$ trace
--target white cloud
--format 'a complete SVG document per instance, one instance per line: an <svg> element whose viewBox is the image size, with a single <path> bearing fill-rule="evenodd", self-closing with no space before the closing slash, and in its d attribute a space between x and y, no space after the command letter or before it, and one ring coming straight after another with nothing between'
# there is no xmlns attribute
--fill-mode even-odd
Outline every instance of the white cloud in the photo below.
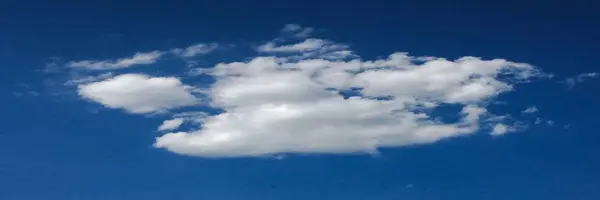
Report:
<svg viewBox="0 0 600 200"><path fill-rule="evenodd" d="M335 51L329 52L321 56L323 59L334 60L342 60L349 57L353 57L356 56L352 51L346 50L337 50L339 51Z"/></svg>
<svg viewBox="0 0 600 200"><path fill-rule="evenodd" d="M296 44L278 46L273 42L269 42L265 44L258 47L258 51L261 52L280 52L285 53L300 52L313 51L319 49L328 44L326 40L310 38Z"/></svg>
<svg viewBox="0 0 600 200"><path fill-rule="evenodd" d="M67 63L67 66L73 68L77 69L98 70L109 70L125 68L130 67L136 65L144 65L153 64L165 53L160 51L151 51L153 52L139 53L134 54L132 57L127 58L123 58L115 60L92 60L74 61Z"/></svg>
<svg viewBox="0 0 600 200"><path fill-rule="evenodd" d="M520 111L524 114L526 114L537 113L539 111L537 107L535 106L531 106L525 109L526 110Z"/></svg>
<svg viewBox="0 0 600 200"><path fill-rule="evenodd" d="M600 76L600 73L583 73L576 76L568 78L567 79L563 81L569 88L573 88L574 86L587 80L587 79L594 78Z"/></svg>
<svg viewBox="0 0 600 200"><path fill-rule="evenodd" d="M376 153L378 148L432 143L447 138L469 135L478 131L482 124L491 122L482 119L497 116L488 112L484 105L499 94L514 90L514 84L523 83L540 74L534 67L524 63L515 63L503 59L485 60L474 57L465 57L455 60L431 57L415 57L402 53L395 53L384 59L365 61L358 59L347 61L309 58L305 59L290 59L286 57L257 57L249 61L217 64L209 73L217 80L206 92L211 99L210 106L224 111L218 115L202 116L202 125L196 131L168 133L158 138L154 146L181 154L210 157L260 156L285 153ZM461 112L453 113L461 119L453 123L445 123L429 113L442 103L462 106ZM319 51L327 46L315 41L285 46L269 46L267 52ZM345 98L336 91L348 90L361 87L358 96ZM494 127L493 134L501 134L517 129L501 124ZM513 79L497 78L501 76Z"/></svg>
<svg viewBox="0 0 600 200"><path fill-rule="evenodd" d="M507 125L503 124L496 124L493 128L491 135L497 136L502 135L508 132L509 132L509 127Z"/></svg>
<svg viewBox="0 0 600 200"><path fill-rule="evenodd" d="M219 47L216 43L206 44L198 43L200 44L195 44L183 49L178 48L171 51L175 54L184 57L192 57L200 55L204 55L209 53L213 51Z"/></svg>
<svg viewBox="0 0 600 200"><path fill-rule="evenodd" d="M158 128L159 131L168 131L177 129L183 124L184 120L184 118L176 118L169 120L165 120Z"/></svg>
<svg viewBox="0 0 600 200"><path fill-rule="evenodd" d="M209 113L198 111L191 111L187 112L183 112L174 114L173 117L178 118L182 118L186 121L199 124L203 123L205 118L211 115L207 114Z"/></svg>
<svg viewBox="0 0 600 200"><path fill-rule="evenodd" d="M159 127L159 131L173 131L156 138L154 146L180 154L209 157L263 156L302 153L363 153L376 154L379 148L433 143L445 139L470 135L478 132L482 127L496 135L522 130L525 126L517 123L506 125L508 116L489 112L486 106L492 105L498 95L515 90L516 85L525 83L545 75L529 64L513 62L503 59L486 60L468 56L453 60L428 56L419 58L399 51L381 59L363 60L346 45L323 39L309 38L294 44L285 44L286 40L274 40L256 48L262 56L236 62L217 63L213 68L203 68L194 72L212 76L216 82L206 85L185 85L177 77L152 77L141 74L127 74L115 76L85 76L71 80L72 84L78 84L78 92L80 96L110 108L123 109L131 113L153 113L199 104L210 109L187 110L173 115L173 119L164 121ZM165 53L156 50L154 54L137 54L130 58L100 61L81 61L68 63L72 68L99 69L117 69L139 64L152 64ZM198 44L185 48L170 50L170 54L182 57L190 57L211 53L217 44ZM293 35L296 39L308 37L313 29L291 24L282 29L282 34ZM445 114L459 119L449 121L437 115L439 107L445 105L460 107L460 111ZM183 122L198 126L195 130L174 132ZM208 97L202 103L194 94Z"/></svg>
<svg viewBox="0 0 600 200"><path fill-rule="evenodd" d="M331 41L321 39L309 38L295 44L290 44L277 46L276 42L272 41L258 47L256 51L263 53L267 53L282 54L280 53L291 54L286 57L281 57L278 59L293 60L320 59L331 60L345 60L353 58L358 58L358 56L348 49L349 46L341 44L334 43Z"/></svg>
<svg viewBox="0 0 600 200"><path fill-rule="evenodd" d="M504 121L508 119L511 119L511 116L509 115L492 115L490 116L484 121L489 122L497 122Z"/></svg>
<svg viewBox="0 0 600 200"><path fill-rule="evenodd" d="M176 77L151 77L141 74L125 74L108 79L99 82L95 82L78 86L78 92L81 97L100 103L109 108L121 108L132 113L147 113L163 111L174 108L193 105L199 102Z"/></svg>

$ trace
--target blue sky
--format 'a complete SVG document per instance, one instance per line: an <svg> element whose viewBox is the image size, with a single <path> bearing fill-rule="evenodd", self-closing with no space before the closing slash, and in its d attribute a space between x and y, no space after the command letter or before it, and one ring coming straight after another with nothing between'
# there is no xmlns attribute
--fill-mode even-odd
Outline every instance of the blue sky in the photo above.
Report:
<svg viewBox="0 0 600 200"><path fill-rule="evenodd" d="M0 145L0 199L15 200L44 199L58 200L205 199L479 199L598 199L600 182L599 138L597 131L600 96L595 93L600 84L596 55L600 50L597 4L583 1L540 1L489 3L470 1L447 2L377 1L354 3L347 1L230 1L218 3L195 1L121 1L117 3L84 1L29 2L3 1L0 5Z"/></svg>

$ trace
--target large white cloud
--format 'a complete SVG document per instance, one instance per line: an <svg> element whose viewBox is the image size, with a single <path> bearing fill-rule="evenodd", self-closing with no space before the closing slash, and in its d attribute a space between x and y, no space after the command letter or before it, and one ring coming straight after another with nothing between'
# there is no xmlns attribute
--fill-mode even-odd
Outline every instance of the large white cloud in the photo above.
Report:
<svg viewBox="0 0 600 200"><path fill-rule="evenodd" d="M454 60L431 57L412 57L405 53L394 53L385 59L366 61L358 59L346 61L322 57L299 59L293 55L286 57L257 57L249 61L217 64L209 73L217 80L208 90L212 106L224 110L219 115L201 116L201 127L196 131L168 133L156 139L155 146L180 154L211 157L259 156L286 153L376 153L378 148L431 143L447 138L473 134L481 129L486 121L481 118L494 117L485 108L485 104L501 93L514 90L513 84L525 82L540 73L532 65L512 62L502 59L484 60L474 57L465 57ZM453 114L460 119L454 122L445 122L431 113L441 104L461 106L463 110ZM323 45L307 45L303 43L258 50L265 52L280 52L301 53L307 51L318 51ZM496 134L505 133L499 125L488 132ZM340 93L356 93L351 98Z"/></svg>
<svg viewBox="0 0 600 200"><path fill-rule="evenodd" d="M523 130L527 126L516 122L508 124L508 115L491 113L486 108L498 95L515 90L515 86L545 75L529 64L513 62L503 59L486 60L467 56L456 59L449 59L433 57L415 57L402 52L393 53L384 58L375 60L363 60L346 45L323 39L308 38L291 45L288 39L278 38L257 48L260 56L236 62L218 63L214 67L192 70L198 74L209 75L216 81L212 84L191 86L183 84L177 77L151 77L142 74L106 75L83 76L73 80L71 84L78 84L79 96L112 108L123 109L131 113L154 113L199 104L199 100L191 93L197 93L206 97L204 106L213 107L209 110L194 109L174 114L172 120L166 120L158 129L162 131L174 131L185 121L192 125L199 125L197 129L184 132L169 132L157 138L154 146L180 154L208 157L260 156L292 153L377 153L379 148L432 143L448 138L464 136L480 132L498 135ZM69 66L90 69L113 69L127 67L138 64L153 64L164 52L158 54L136 55L131 58L103 61L89 61L71 62ZM218 46L211 44L198 44L185 48L172 49L169 53L188 59L211 52ZM290 23L280 32L294 39L307 38L314 30ZM445 106L459 107L460 111L452 111ZM451 116L452 120L441 117L440 112L445 116Z"/></svg>
<svg viewBox="0 0 600 200"><path fill-rule="evenodd" d="M85 98L102 104L111 108L120 108L132 113L146 113L163 111L174 108L193 105L199 102L178 79L174 77L151 77L141 74L125 74L101 81L87 84L79 85L78 90L79 95Z"/></svg>

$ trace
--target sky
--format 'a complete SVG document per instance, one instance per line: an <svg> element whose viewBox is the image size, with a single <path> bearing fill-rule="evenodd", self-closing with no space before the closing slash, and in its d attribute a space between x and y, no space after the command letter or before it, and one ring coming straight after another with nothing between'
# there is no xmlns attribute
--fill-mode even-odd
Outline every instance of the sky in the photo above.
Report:
<svg viewBox="0 0 600 200"><path fill-rule="evenodd" d="M384 200L392 199L425 200L501 200L512 199L575 200L600 199L600 173L600 138L598 134L600 73L596 57L600 49L598 4L590 1L506 1L499 2L463 1L254 1L231 0L218 2L198 1L9 1L0 1L0 199L13 200L176 200L303 199Z"/></svg>

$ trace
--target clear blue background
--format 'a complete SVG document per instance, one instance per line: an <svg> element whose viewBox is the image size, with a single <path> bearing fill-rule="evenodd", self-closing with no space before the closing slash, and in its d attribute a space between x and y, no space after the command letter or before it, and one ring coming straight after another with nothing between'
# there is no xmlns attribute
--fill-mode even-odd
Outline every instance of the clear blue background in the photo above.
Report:
<svg viewBox="0 0 600 200"><path fill-rule="evenodd" d="M600 49L600 5L592 1L377 1L240 1L228 0L216 2L193 1L21 1L4 0L0 2L0 200L116 200L261 199L331 199L358 200L409 199L478 200L482 199L573 200L600 199L600 149L598 80L590 80L570 90L558 81L581 73L598 71L598 53ZM485 134L443 141L436 144L383 150L381 157L359 156L292 156L281 160L249 158L233 159L207 159L176 155L150 146L160 133L154 131L163 118L129 115L117 110L98 109L98 105L79 100L72 92L55 96L54 80L47 74L38 72L53 55L67 60L120 58L141 51L179 47L199 42L247 43L266 41L276 36L278 30L288 22L322 29L320 36L351 45L356 52L366 58L385 56L394 51L407 51L414 55L428 55L453 58L469 55L531 63L555 75L555 79L538 81L519 86L515 92L499 97L511 106L498 106L490 109L516 114L529 105L536 105L540 110L539 116L556 121L556 126L532 126L527 131L493 138ZM15 96L14 92L38 91L40 95Z"/></svg>

